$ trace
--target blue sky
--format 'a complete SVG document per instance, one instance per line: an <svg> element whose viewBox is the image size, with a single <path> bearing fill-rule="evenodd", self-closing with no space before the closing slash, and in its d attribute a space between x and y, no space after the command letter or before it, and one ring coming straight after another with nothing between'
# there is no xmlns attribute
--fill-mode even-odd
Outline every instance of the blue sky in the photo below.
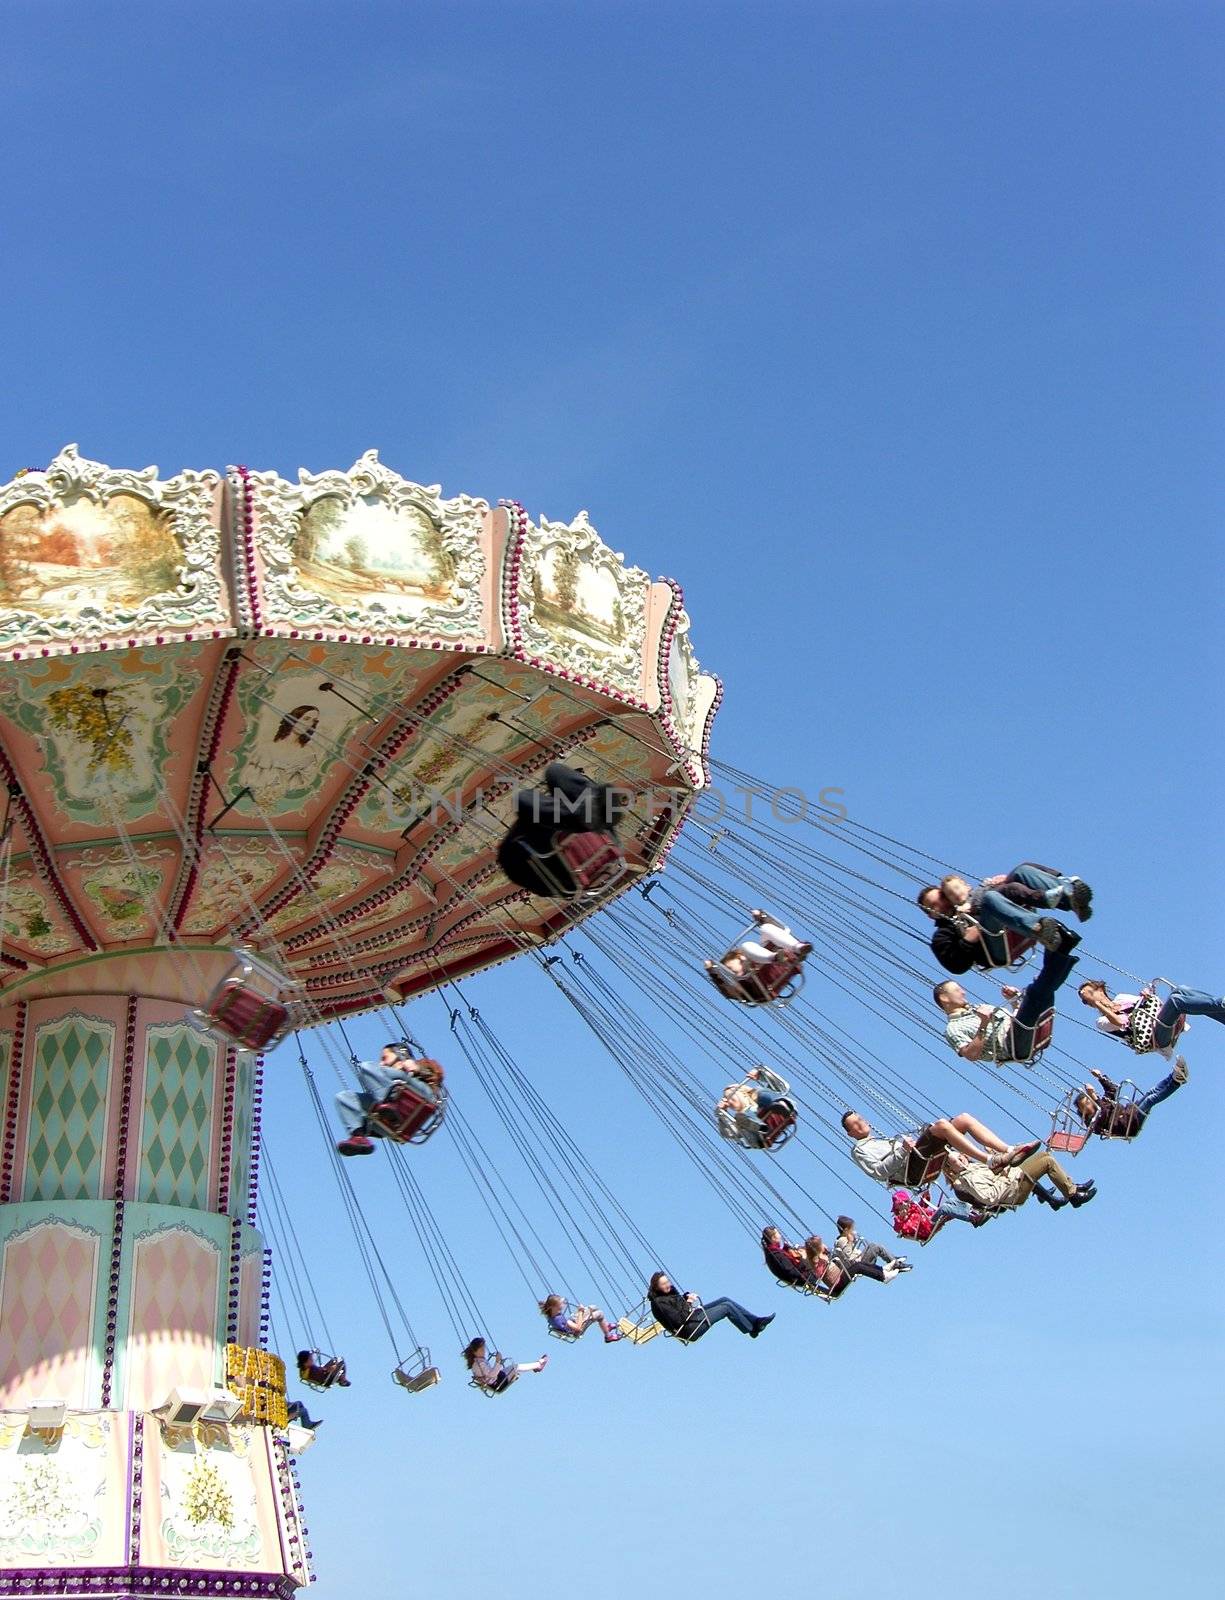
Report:
<svg viewBox="0 0 1225 1600"><path fill-rule="evenodd" d="M1123 967L1222 988L1220 828L1221 8L1203 3L831 4L25 4L8 0L0 75L0 156L6 177L4 476L71 441L115 465L345 467L370 445L405 475L566 518L584 506L614 549L684 585L700 656L727 684L715 753L785 784L842 786L854 816L944 857L996 870L1027 854L1068 864L1098 889L1092 946ZM388 1354L319 1174L320 1153L292 1061L270 1067L271 1147L355 1388L322 1402L327 1421L302 1470L322 1600L395 1591L518 1597L579 1586L592 1600L683 1583L728 1600L749 1590L859 1598L920 1573L1014 1597L1189 1593L1215 1569L1221 1419L1218 1179L1208 1160L1222 1113L1225 1039L1207 1022L1193 1030L1191 1083L1134 1148L1094 1152L1101 1199L1078 1216L1030 1215L926 1252L911 1279L829 1311L782 1298L571 1019L547 1013L536 974L510 969L472 993L694 1288L781 1313L755 1345L721 1329L696 1348L554 1348L551 1369L492 1406L465 1390L446 1324L381 1173L361 1171L413 1316L447 1371L441 1388L413 1401L387 1387ZM506 1347L536 1355L541 1325L498 1244L483 1239L433 1145L420 1172ZM960 1101L970 1095L917 1056L897 1063ZM897 1057L904 1047L865 1015L861 1038ZM820 1172L811 1180L834 1210L846 1199Z"/></svg>

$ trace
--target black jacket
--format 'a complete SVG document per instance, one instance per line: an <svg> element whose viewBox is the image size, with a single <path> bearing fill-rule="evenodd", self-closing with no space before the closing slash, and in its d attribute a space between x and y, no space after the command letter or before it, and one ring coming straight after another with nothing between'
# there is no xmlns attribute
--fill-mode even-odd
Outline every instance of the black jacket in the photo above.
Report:
<svg viewBox="0 0 1225 1600"><path fill-rule="evenodd" d="M701 1308L688 1301L683 1292L675 1288L665 1294L657 1293L649 1295L649 1302L654 1317L666 1331L683 1338L702 1325L703 1319Z"/></svg>
<svg viewBox="0 0 1225 1600"><path fill-rule="evenodd" d="M566 896L574 892L574 882L562 863L550 860L545 876L534 857L551 853L555 833L595 831L613 834L624 808L616 792L608 786L594 783L582 773L561 763L551 763L546 769L543 788L521 791L516 795L516 821L505 836L497 852L498 863L505 876L518 887L541 896Z"/></svg>
<svg viewBox="0 0 1225 1600"><path fill-rule="evenodd" d="M935 919L935 926L930 943L935 958L945 970L955 975L961 975L976 967L987 969L989 964L984 946L981 941L969 941L964 938L953 918L941 916Z"/></svg>
<svg viewBox="0 0 1225 1600"><path fill-rule="evenodd" d="M766 1265L771 1274L784 1283L790 1285L801 1284L807 1282L807 1274L781 1249L772 1249L763 1245L763 1253Z"/></svg>

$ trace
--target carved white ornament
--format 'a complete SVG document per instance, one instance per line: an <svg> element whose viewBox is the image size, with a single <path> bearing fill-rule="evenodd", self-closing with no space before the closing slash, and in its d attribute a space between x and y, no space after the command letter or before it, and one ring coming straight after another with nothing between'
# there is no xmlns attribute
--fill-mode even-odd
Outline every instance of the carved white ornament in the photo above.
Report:
<svg viewBox="0 0 1225 1600"><path fill-rule="evenodd" d="M84 499L99 507L118 494L170 515L181 554L177 587L144 598L139 604L112 607L85 603L57 615L41 615L18 604L0 611L0 649L23 648L45 642L91 643L101 639L143 638L230 625L230 608L220 572L220 538L211 518L220 477L217 472L187 470L162 482L154 465L138 471L115 469L79 456L77 444L66 444L44 472L32 471L0 487L0 520L20 505L31 505L44 512L69 500Z"/></svg>
<svg viewBox="0 0 1225 1600"><path fill-rule="evenodd" d="M486 565L480 534L489 503L466 495L443 499L440 485L421 486L404 479L380 462L376 450L369 450L346 472L331 470L316 475L300 468L297 488L273 472L250 473L249 482L257 515L256 543L263 566L261 585L265 621L274 626L321 627L388 637L403 635L452 640L484 638L486 631L482 608L482 582ZM350 510L362 501L411 520L423 516L437 529L442 550L452 563L448 600L385 592L367 599L358 594L344 604L313 587L300 569L294 546L303 518L310 508L330 496Z"/></svg>
<svg viewBox="0 0 1225 1600"><path fill-rule="evenodd" d="M529 522L524 540L518 592L524 652L631 693L640 690L649 581L644 569L624 566L624 556L605 545L583 509L570 524L541 518L539 525ZM558 595L559 574L564 574L562 595Z"/></svg>

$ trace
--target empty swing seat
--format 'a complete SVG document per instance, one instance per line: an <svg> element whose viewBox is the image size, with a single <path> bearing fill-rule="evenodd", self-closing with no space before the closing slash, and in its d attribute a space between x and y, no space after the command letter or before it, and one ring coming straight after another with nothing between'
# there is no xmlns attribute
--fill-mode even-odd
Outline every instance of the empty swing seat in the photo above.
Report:
<svg viewBox="0 0 1225 1600"><path fill-rule="evenodd" d="M441 1374L438 1368L432 1364L428 1349L420 1348L394 1368L391 1374L393 1381L410 1393L421 1393L441 1382Z"/></svg>
<svg viewBox="0 0 1225 1600"><path fill-rule="evenodd" d="M435 1099L423 1086L418 1087L406 1078L387 1099L374 1105L366 1115L367 1122L373 1125L383 1137L395 1143L421 1143L430 1137L442 1121L445 1107L445 1092L440 1088Z"/></svg>
<svg viewBox="0 0 1225 1600"><path fill-rule="evenodd" d="M1052 1132L1047 1142L1047 1148L1053 1153L1062 1153L1074 1158L1082 1150L1089 1137L1087 1130L1064 1129L1056 1128Z"/></svg>
<svg viewBox="0 0 1225 1600"><path fill-rule="evenodd" d="M249 951L235 950L235 966L215 987L205 1005L189 1013L188 1020L201 1031L225 1044L252 1051L271 1049L290 1030L291 1018L285 995L293 986L290 980Z"/></svg>

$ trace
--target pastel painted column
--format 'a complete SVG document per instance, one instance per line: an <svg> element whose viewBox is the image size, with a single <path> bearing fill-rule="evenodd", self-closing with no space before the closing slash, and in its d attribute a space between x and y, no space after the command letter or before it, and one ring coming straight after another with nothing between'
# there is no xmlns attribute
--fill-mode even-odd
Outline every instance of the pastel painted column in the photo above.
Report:
<svg viewBox="0 0 1225 1600"><path fill-rule="evenodd" d="M0 1593L142 1595L173 1592L286 1596L309 1578L290 1465L273 1429L241 1423L169 1427L157 1413L173 1390L216 1388L223 1377L225 1344L259 1344L263 1240L248 1219L256 1061L250 1054L217 1045L186 1024L181 1003L89 994L16 1003L0 1013L2 1140L0 1148ZM62 1428L32 1428L26 1408L45 1399L67 1407Z"/></svg>

